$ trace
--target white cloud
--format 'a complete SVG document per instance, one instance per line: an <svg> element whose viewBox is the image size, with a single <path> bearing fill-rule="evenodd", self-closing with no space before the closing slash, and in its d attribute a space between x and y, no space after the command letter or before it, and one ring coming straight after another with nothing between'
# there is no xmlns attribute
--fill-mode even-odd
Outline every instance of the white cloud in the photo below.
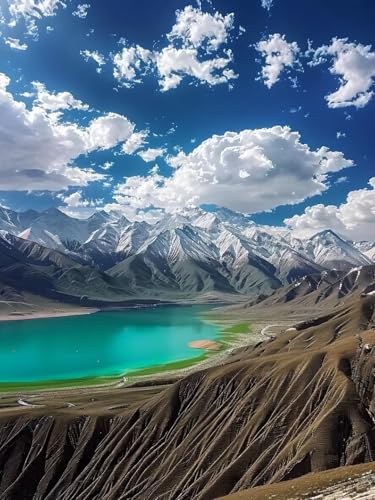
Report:
<svg viewBox="0 0 375 500"><path fill-rule="evenodd" d="M197 82L207 84L211 86L228 82L238 77L233 70L226 68L233 60L232 52L228 50L225 57L210 58L202 61L199 60L197 49L191 48L178 49L169 45L156 54L156 64L159 75L159 84L163 92L176 88L181 82L185 76L190 76L196 79Z"/></svg>
<svg viewBox="0 0 375 500"><path fill-rule="evenodd" d="M109 149L127 140L132 134L135 126L125 117L116 113L109 113L99 117L92 121L88 127L87 131L90 147L91 150L100 149Z"/></svg>
<svg viewBox="0 0 375 500"><path fill-rule="evenodd" d="M190 47L199 48L206 42L208 51L217 51L222 44L226 43L234 23L234 13L224 16L217 11L212 14L203 11L199 8L195 8L191 6L187 6L182 10L176 10L176 22L171 31L166 37L171 41L181 41L183 47L188 48Z"/></svg>
<svg viewBox="0 0 375 500"><path fill-rule="evenodd" d="M120 53L116 53L113 59L114 65L114 77L124 86L128 88L132 87L136 83L141 83L141 78L146 72L150 70L151 64L153 60L153 53L150 51L138 45L134 45L136 46L124 47Z"/></svg>
<svg viewBox="0 0 375 500"><path fill-rule="evenodd" d="M100 209L102 209L102 207L90 207L92 206L84 207L71 207L63 205L58 207L59 210L64 213L70 217L78 219L87 219Z"/></svg>
<svg viewBox="0 0 375 500"><path fill-rule="evenodd" d="M288 42L285 38L285 36L275 32L275 34L269 35L268 39L262 40L255 45L255 49L261 54L265 61L265 64L261 71L260 76L263 80L265 85L270 88L277 82L279 81L281 73L294 67L300 67L299 59L298 58L300 51L297 42Z"/></svg>
<svg viewBox="0 0 375 500"><path fill-rule="evenodd" d="M82 195L82 191L77 191L70 194L71 195L58 194L57 198L62 201L64 205L58 207L61 211L68 215L72 217L85 219L85 218L89 217L99 209L102 209L104 203L103 199L94 199L90 200L84 199Z"/></svg>
<svg viewBox="0 0 375 500"><path fill-rule="evenodd" d="M261 0L261 6L267 10L270 11L271 7L272 9L273 4L273 0Z"/></svg>
<svg viewBox="0 0 375 500"><path fill-rule="evenodd" d="M337 139L344 138L346 137L346 133L344 132L339 131L336 133L336 137Z"/></svg>
<svg viewBox="0 0 375 500"><path fill-rule="evenodd" d="M224 47L230 37L230 33L233 28L234 17L232 13L225 16L216 11L211 14L188 5L182 10L176 10L176 22L167 36L168 44L156 50L149 50L138 45L126 46L113 57L114 67L114 76L121 85L129 88L143 81L144 76L149 73L157 74L160 89L164 92L176 88L187 77L191 77L194 83L206 84L210 86L229 82L238 77L229 66L233 59L233 53ZM222 49L217 55L213 54Z"/></svg>
<svg viewBox="0 0 375 500"><path fill-rule="evenodd" d="M325 97L330 108L339 108L353 106L357 108L361 108L367 105L372 98L374 93L372 89L375 77L375 52L371 52L371 45L365 46L359 43L358 44L349 42L347 38L340 39L333 38L330 45L324 45L320 47L314 52L312 61L308 64L312 66L331 60L333 65L329 68L331 73L338 76L340 84L338 89Z"/></svg>
<svg viewBox="0 0 375 500"><path fill-rule="evenodd" d="M82 192L80 191L76 191L67 196L61 195L62 194L56 196L65 203L64 204L70 207L86 207L90 205L90 201L82 199Z"/></svg>
<svg viewBox="0 0 375 500"><path fill-rule="evenodd" d="M114 163L115 162L113 162L108 161L104 163L100 168L104 169L102 170L107 170L111 169Z"/></svg>
<svg viewBox="0 0 375 500"><path fill-rule="evenodd" d="M5 44L6 44L11 48L17 50L23 51L27 50L28 46L26 43L22 43L19 39L15 38L7 37L9 38L5 38Z"/></svg>
<svg viewBox="0 0 375 500"><path fill-rule="evenodd" d="M138 176L129 177L116 187L115 198L117 203L143 208L150 206L172 210L191 205L210 203L216 204L247 213L253 213L271 209L281 205L294 204L328 189L328 175L353 165L353 161L345 159L341 152L332 151L323 146L316 150L310 149L308 145L302 143L299 132L294 132L288 127L275 126L267 129L244 130L240 132L227 132L223 135L215 135L200 144L189 155L182 152L166 159L174 171L170 177L164 177L156 172L146 177Z"/></svg>
<svg viewBox="0 0 375 500"><path fill-rule="evenodd" d="M64 121L62 114L58 112L49 112L48 109L55 109L67 104L65 98L59 98L60 94L49 94L53 102L43 98L44 108L34 102L30 110L22 101L17 101L7 89L11 79L0 72L0 143L1 157L0 168L1 190L35 190L40 189L59 190L69 186L84 186L91 182L105 179L104 175L89 168L78 168L73 161L80 156L101 149L109 149L126 141L134 131L134 125L124 116L114 113L108 113L93 120L85 128L73 123ZM42 86L42 95L44 95L44 86Z"/></svg>
<svg viewBox="0 0 375 500"><path fill-rule="evenodd" d="M47 91L45 85L39 82L31 82L36 91L36 98L33 104L42 108L48 111L55 111L72 109L83 110L88 110L89 106L83 103L82 101L75 99L73 95L69 92L55 92L55 93Z"/></svg>
<svg viewBox="0 0 375 500"><path fill-rule="evenodd" d="M12 28L16 27L19 23L23 23L25 27L25 35L37 41L39 35L38 30L38 22L42 19L48 17L52 17L56 15L59 8L66 8L66 2L59 0L8 0L8 5L4 6L2 23L7 27ZM21 41L19 45L24 45Z"/></svg>
<svg viewBox="0 0 375 500"><path fill-rule="evenodd" d="M134 132L126 141L122 146L122 151L126 154L131 155L133 154L144 145L148 136L148 132L147 130L143 130L138 132Z"/></svg>
<svg viewBox="0 0 375 500"><path fill-rule="evenodd" d="M39 19L43 17L55 16L57 9L61 6L65 8L66 4L60 0L10 0L9 3L9 11L15 20L23 16L24 18L33 17Z"/></svg>
<svg viewBox="0 0 375 500"><path fill-rule="evenodd" d="M335 184L339 184L344 183L348 181L348 177L346 176L340 176L340 178L339 176L335 182Z"/></svg>
<svg viewBox="0 0 375 500"><path fill-rule="evenodd" d="M153 161L157 158L164 155L166 151L164 148L149 148L149 149L142 151L141 150L138 154L145 162L149 162Z"/></svg>
<svg viewBox="0 0 375 500"><path fill-rule="evenodd" d="M73 11L72 15L77 17L81 19L85 19L87 17L88 11L90 7L90 4L78 4L76 10Z"/></svg>
<svg viewBox="0 0 375 500"><path fill-rule="evenodd" d="M162 209L157 209L153 208L145 210L141 209L137 209L128 205L114 202L106 204L103 208L106 212L120 214L132 221L144 221L150 224L154 224L160 220L165 215L165 211Z"/></svg>
<svg viewBox="0 0 375 500"><path fill-rule="evenodd" d="M350 238L359 240L363 239L367 240L370 239L374 240L375 230L375 176L369 180L369 188L365 188L349 192L346 201L339 206L318 204L318 205L307 207L302 215L297 215L284 221L288 226L292 228L297 236L305 237L315 233L318 231L329 228L340 232Z"/></svg>
<svg viewBox="0 0 375 500"><path fill-rule="evenodd" d="M81 49L80 54L84 59L87 63L90 59L94 61L97 65L96 71L101 74L102 68L106 63L105 57L100 53L97 51L82 50Z"/></svg>

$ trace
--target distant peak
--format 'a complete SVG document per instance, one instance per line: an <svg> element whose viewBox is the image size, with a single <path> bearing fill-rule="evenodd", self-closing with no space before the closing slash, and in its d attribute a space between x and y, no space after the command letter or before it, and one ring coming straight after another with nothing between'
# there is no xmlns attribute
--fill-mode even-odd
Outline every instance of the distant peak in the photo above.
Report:
<svg viewBox="0 0 375 500"><path fill-rule="evenodd" d="M66 217L70 217L68 216L56 207L50 207L42 212L42 214L53 216L54 215Z"/></svg>
<svg viewBox="0 0 375 500"><path fill-rule="evenodd" d="M110 215L106 212L103 210L99 210L101 211L97 211L91 215L88 219L89 220L108 220L110 217Z"/></svg>

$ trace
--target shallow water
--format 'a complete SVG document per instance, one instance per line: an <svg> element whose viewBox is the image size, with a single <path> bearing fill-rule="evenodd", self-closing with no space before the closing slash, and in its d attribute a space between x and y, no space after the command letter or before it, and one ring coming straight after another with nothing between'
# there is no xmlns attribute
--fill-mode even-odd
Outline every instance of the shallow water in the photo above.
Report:
<svg viewBox="0 0 375 500"><path fill-rule="evenodd" d="M116 376L134 370L201 356L204 350L188 348L188 343L193 340L216 339L219 334L219 327L200 320L199 315L210 308L209 306L164 307L136 309L118 312L102 312L89 315L4 322L0 322L0 383L56 381L90 377Z"/></svg>

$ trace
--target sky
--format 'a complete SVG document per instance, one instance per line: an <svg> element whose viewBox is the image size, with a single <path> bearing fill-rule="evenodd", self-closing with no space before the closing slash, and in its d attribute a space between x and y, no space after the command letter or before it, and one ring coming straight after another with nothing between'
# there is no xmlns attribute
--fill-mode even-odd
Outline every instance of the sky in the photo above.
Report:
<svg viewBox="0 0 375 500"><path fill-rule="evenodd" d="M303 237L329 227L352 239L375 239L375 153L373 144L375 55L373 22L375 7L373 0L339 0L304 2L297 0L218 0L194 2L175 0L117 0L80 2L65 0L0 0L0 204L15 210L44 209L54 205L72 216L85 217L97 210L119 210L131 219L155 221L164 214L202 206L211 209L218 205L250 215L256 223L287 227Z"/></svg>

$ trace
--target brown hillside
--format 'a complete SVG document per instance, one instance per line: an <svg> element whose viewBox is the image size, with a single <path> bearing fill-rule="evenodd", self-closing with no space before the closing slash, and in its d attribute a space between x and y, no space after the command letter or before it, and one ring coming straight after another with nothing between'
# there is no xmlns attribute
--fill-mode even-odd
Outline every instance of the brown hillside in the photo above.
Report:
<svg viewBox="0 0 375 500"><path fill-rule="evenodd" d="M278 338L235 352L225 365L197 372L179 381L142 404L138 404L115 416L85 416L65 411L64 415L4 418L0 436L0 499L97 500L139 499L168 500L212 499L251 487L292 479L308 473L374 460L375 446L374 421L375 417L374 394L375 332L372 328L374 324L375 296L370 296L344 305L333 314L314 319L282 334Z"/></svg>

